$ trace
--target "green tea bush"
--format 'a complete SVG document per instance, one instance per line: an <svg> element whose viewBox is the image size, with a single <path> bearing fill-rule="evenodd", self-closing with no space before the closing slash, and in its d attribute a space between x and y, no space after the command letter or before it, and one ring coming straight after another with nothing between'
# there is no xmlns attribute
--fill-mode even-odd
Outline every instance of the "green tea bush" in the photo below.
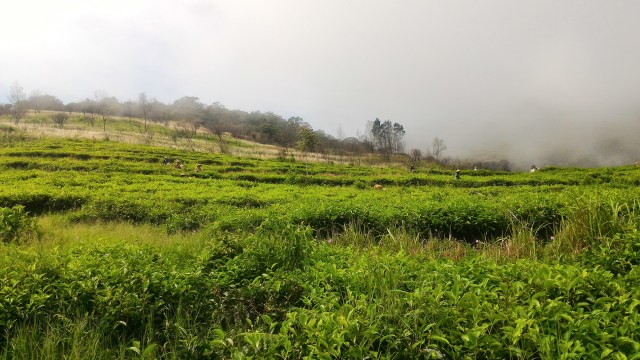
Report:
<svg viewBox="0 0 640 360"><path fill-rule="evenodd" d="M166 219L170 217L173 211L171 205L165 203L159 204L150 199L141 199L133 197L123 198L105 196L87 203L80 209L72 215L72 219L80 221L125 221L137 223L146 222L157 224L164 223Z"/></svg>
<svg viewBox="0 0 640 360"><path fill-rule="evenodd" d="M580 259L587 267L599 267L609 271L616 275L623 275L628 274L631 270L640 266L640 232L636 229L629 233L617 234L611 238L603 239L598 243L594 245L580 255Z"/></svg>
<svg viewBox="0 0 640 360"><path fill-rule="evenodd" d="M11 208L0 207L0 241L6 243L22 243L39 238L40 232L35 219L26 212L23 206L18 205Z"/></svg>
<svg viewBox="0 0 640 360"><path fill-rule="evenodd" d="M81 193L74 193L67 191L57 191L52 189L47 191L32 189L26 189L26 191L20 192L11 192L0 194L0 205L5 207L22 206L31 213L35 214L39 214L51 211L63 211L75 209L83 205L87 200L87 196Z"/></svg>
<svg viewBox="0 0 640 360"><path fill-rule="evenodd" d="M83 330L63 331L73 327L91 332L86 337L105 358L149 357L172 358L622 358L640 353L640 322L638 206L640 170L632 166L612 169L547 169L533 174L484 171L468 172L457 182L449 169L434 169L408 174L405 169L290 163L122 144L113 142L54 139L31 139L0 148L0 225L10 242L23 242L21 232L37 223L30 215L61 211L60 218L88 223L71 223L79 240L67 234L49 244L0 246L0 358L74 358L69 343L84 342ZM157 226L171 234L147 245L133 245L115 235L84 239L94 221L126 222L127 229ZM160 164L163 156L182 159L190 167L184 171ZM62 352L47 356L26 343L47 343ZM199 174L187 170L196 163L206 164ZM371 189L373 183L385 184L383 192ZM482 244L472 246L456 241L461 240ZM527 250L507 249L525 244Z"/></svg>
<svg viewBox="0 0 640 360"><path fill-rule="evenodd" d="M213 216L204 212L192 211L188 211L171 215L165 222L167 233L172 234L180 232L194 232L209 223L213 221Z"/></svg>

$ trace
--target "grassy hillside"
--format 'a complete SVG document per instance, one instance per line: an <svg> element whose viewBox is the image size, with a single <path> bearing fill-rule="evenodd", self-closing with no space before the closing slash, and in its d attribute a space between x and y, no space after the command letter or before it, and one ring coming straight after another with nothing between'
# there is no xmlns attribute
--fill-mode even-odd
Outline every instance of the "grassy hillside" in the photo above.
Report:
<svg viewBox="0 0 640 360"><path fill-rule="evenodd" d="M0 354L6 359L67 358L291 358L634 358L640 351L639 283L640 237L640 168L634 166L597 169L544 169L535 173L463 171L460 181L449 171L430 168L411 173L401 168L311 163L192 150L186 147L116 141L111 137L32 137L5 127L0 132ZM184 169L162 164L163 157L182 160Z"/></svg>
<svg viewBox="0 0 640 360"><path fill-rule="evenodd" d="M147 122L146 132L144 121L138 118L110 117L105 121L98 115L84 115L80 113L72 113L63 125L57 125L52 119L61 112L49 111L31 112L16 125L10 116L0 116L0 134L9 131L25 133L32 137L54 137L99 140L108 140L140 145L147 145L195 152L220 153L241 157L250 157L266 159L280 158L291 160L303 160L307 162L325 162L375 165L381 162L378 156L367 155L349 156L345 154L335 154L304 153L292 148L284 150L277 146L232 137L228 132L220 138L204 127L195 128L188 123L171 121L161 122ZM406 165L408 158L397 155L392 163ZM390 166L387 161L384 166Z"/></svg>

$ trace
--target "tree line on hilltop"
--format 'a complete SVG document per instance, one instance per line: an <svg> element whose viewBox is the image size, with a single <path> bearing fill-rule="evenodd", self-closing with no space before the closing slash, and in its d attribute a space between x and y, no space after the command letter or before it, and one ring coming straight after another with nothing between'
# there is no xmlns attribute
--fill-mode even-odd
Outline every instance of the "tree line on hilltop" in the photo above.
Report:
<svg viewBox="0 0 640 360"><path fill-rule="evenodd" d="M358 136L344 137L340 128L336 137L318 129L313 129L303 118L296 116L285 118L271 112L232 110L217 102L208 105L201 102L198 97L184 96L170 103L164 103L141 92L136 100L119 101L116 97L110 96L104 91L96 91L93 97L66 104L55 96L34 91L28 96L21 86L16 83L10 89L7 104L0 104L0 116L10 116L17 125L26 115L29 110L38 113L42 111L55 111L50 117L54 123L63 126L72 113L81 114L83 119L93 126L99 121L106 132L107 121L113 117L137 118L142 120L141 131L150 132L149 123L174 124L184 133L195 135L199 129L205 129L215 134L222 140L224 133L233 137L281 147L284 154L288 148L297 148L303 152L312 151L322 153L341 155L358 155L379 153L385 161L390 161L393 155L401 154L409 158L412 163L417 163L423 159L445 165L452 165L453 160L442 155L447 148L443 139L436 137L425 155L420 149L411 149L405 154L404 137L407 131L400 123L377 119L366 122L364 132ZM482 166L508 170L509 165L501 162L492 165L488 163Z"/></svg>
<svg viewBox="0 0 640 360"><path fill-rule="evenodd" d="M65 103L55 96L35 91L28 96L20 85L14 83L8 97L9 103L0 105L0 115L10 115L17 125L26 115L29 109L37 113L44 111L51 111L82 114L85 119L93 125L96 121L101 122L105 129L107 120L114 116L143 119L144 131L148 131L149 122L167 124L171 122L195 134L200 127L206 129L221 137L226 133L234 137L287 148L298 147L303 135L310 136L301 129L313 130L314 148L304 150L334 153L361 154L379 151L388 159L392 154L402 153L403 149L402 137L405 133L403 126L397 123L375 121L367 123L367 133L357 137L343 137L340 129L337 138L319 129L314 129L300 117L292 116L287 119L271 112L232 110L217 102L208 105L201 102L198 97L184 96L168 104L149 97L144 92L139 95L137 101L130 100L122 102L103 91L96 91L93 98L86 98L80 101ZM52 116L53 122L57 120ZM307 140L306 147L310 144Z"/></svg>

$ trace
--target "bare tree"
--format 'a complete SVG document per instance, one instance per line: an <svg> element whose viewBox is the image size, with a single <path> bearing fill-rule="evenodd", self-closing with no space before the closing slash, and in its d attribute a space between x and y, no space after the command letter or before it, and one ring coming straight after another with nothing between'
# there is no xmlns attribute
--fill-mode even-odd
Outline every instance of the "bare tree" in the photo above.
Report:
<svg viewBox="0 0 640 360"><path fill-rule="evenodd" d="M0 104L0 116L2 116L6 114L11 114L11 107L13 107L9 104Z"/></svg>
<svg viewBox="0 0 640 360"><path fill-rule="evenodd" d="M103 131L107 132L106 131L106 123L110 116L113 112L115 107L119 104L116 98L108 96L106 91L102 90L99 91L95 91L94 96L95 94L97 108L98 112L102 118L103 122Z"/></svg>
<svg viewBox="0 0 640 360"><path fill-rule="evenodd" d="M432 153L436 160L439 161L442 154L447 148L446 144L445 144L444 140L438 137L433 138L432 147Z"/></svg>
<svg viewBox="0 0 640 360"><path fill-rule="evenodd" d="M129 100L121 104L122 111L122 115L129 118L129 123L131 127L133 127L132 118L134 114L133 107L134 109L134 105L133 101ZM138 126L139 128L139 123Z"/></svg>
<svg viewBox="0 0 640 360"><path fill-rule="evenodd" d="M144 131L147 132L147 119L149 108L150 107L148 99L145 93L146 92L143 92L139 94L138 100L138 104L142 113L144 120Z"/></svg>
<svg viewBox="0 0 640 360"><path fill-rule="evenodd" d="M422 154L421 150L415 148L410 150L410 156L413 163L417 163L421 160L422 156Z"/></svg>
<svg viewBox="0 0 640 360"><path fill-rule="evenodd" d="M341 124L338 125L337 134L337 139L339 140L343 140L345 138L342 126Z"/></svg>
<svg viewBox="0 0 640 360"><path fill-rule="evenodd" d="M10 87L10 92L8 98L12 108L11 112L16 124L17 125L21 119L25 116L28 110L28 105L27 96L22 86L18 85L20 84L16 82Z"/></svg>
<svg viewBox="0 0 640 360"><path fill-rule="evenodd" d="M98 106L96 101L87 98L81 102L77 105L79 112L82 112L83 116L83 120L92 126L95 126L95 115L98 111ZM89 114L89 116L86 115Z"/></svg>

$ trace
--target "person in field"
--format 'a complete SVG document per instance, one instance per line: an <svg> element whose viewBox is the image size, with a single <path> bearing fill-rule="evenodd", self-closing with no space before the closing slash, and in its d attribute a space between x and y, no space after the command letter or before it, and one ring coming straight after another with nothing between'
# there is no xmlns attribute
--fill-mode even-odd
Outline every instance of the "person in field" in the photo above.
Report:
<svg viewBox="0 0 640 360"><path fill-rule="evenodd" d="M182 162L178 159L176 159L175 162L174 167L177 169L181 169L183 166Z"/></svg>
<svg viewBox="0 0 640 360"><path fill-rule="evenodd" d="M410 167L410 172L412 172L412 174L415 170L415 168L413 164L411 164Z"/></svg>
<svg viewBox="0 0 640 360"><path fill-rule="evenodd" d="M460 176L461 170L458 169L454 174L455 179L458 180L460 179Z"/></svg>
<svg viewBox="0 0 640 360"><path fill-rule="evenodd" d="M195 172L200 172L202 169L202 164L197 163L199 164L196 165Z"/></svg>
<svg viewBox="0 0 640 360"><path fill-rule="evenodd" d="M168 165L172 162L166 157L164 157L163 160L163 165Z"/></svg>
<svg viewBox="0 0 640 360"><path fill-rule="evenodd" d="M531 167L530 172L533 173L537 171L538 169L536 165L534 163Z"/></svg>

